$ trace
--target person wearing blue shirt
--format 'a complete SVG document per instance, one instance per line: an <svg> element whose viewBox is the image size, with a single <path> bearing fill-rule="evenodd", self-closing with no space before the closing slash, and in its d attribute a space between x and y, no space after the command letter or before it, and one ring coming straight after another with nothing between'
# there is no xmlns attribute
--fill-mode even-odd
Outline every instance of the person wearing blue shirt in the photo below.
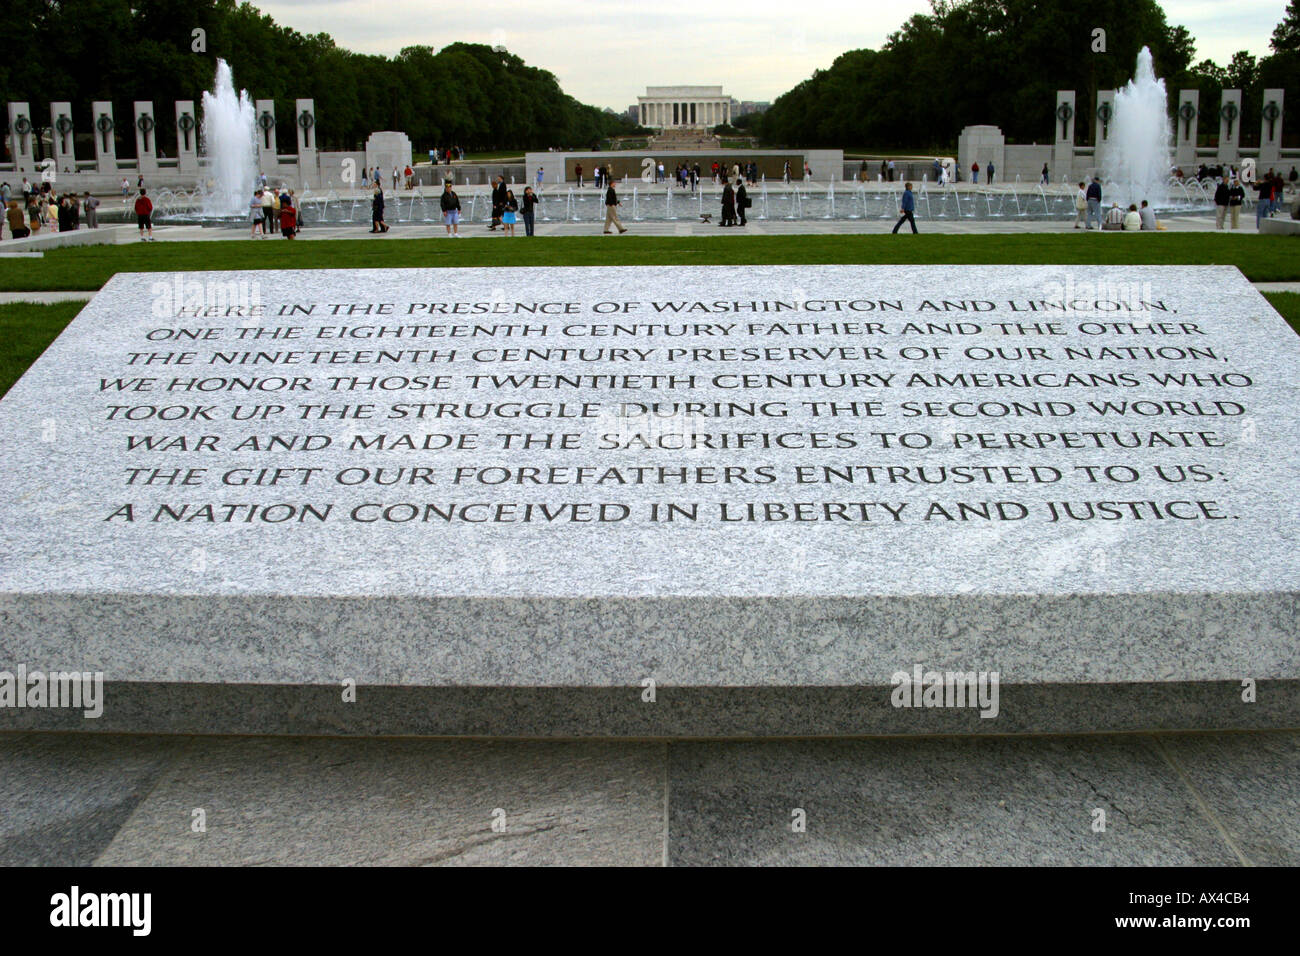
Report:
<svg viewBox="0 0 1300 956"><path fill-rule="evenodd" d="M912 190L912 184L908 182L902 195L900 217L892 232L896 234L905 221L909 223L914 234L918 232L914 219L915 203L915 196Z"/></svg>

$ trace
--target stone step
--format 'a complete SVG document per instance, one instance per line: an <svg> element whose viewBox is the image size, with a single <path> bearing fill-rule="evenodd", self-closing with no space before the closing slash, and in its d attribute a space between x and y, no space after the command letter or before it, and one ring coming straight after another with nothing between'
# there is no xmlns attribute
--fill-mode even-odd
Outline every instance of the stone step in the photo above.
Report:
<svg viewBox="0 0 1300 956"><path fill-rule="evenodd" d="M693 742L509 742L389 739L150 737L72 734L0 734L0 865L719 865L1295 865L1300 862L1300 733L1267 732L1223 734Z"/></svg>

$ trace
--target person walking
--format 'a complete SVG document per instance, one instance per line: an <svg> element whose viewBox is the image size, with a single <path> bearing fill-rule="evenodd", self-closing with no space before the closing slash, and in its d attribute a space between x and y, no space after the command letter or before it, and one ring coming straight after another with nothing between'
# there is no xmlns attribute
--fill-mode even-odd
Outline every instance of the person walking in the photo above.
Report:
<svg viewBox="0 0 1300 956"><path fill-rule="evenodd" d="M1225 179L1220 179L1214 193L1216 230L1223 230L1229 204L1229 187Z"/></svg>
<svg viewBox="0 0 1300 956"><path fill-rule="evenodd" d="M153 241L152 226L152 218L153 204L147 195L146 188L140 187L138 196L135 201L134 210L137 217L137 223L141 239L145 241Z"/></svg>
<svg viewBox="0 0 1300 956"><path fill-rule="evenodd" d="M1230 226L1231 230L1238 230L1240 221L1240 212L1245 196L1245 191L1239 179L1234 174L1228 192L1228 203Z"/></svg>
<svg viewBox="0 0 1300 956"><path fill-rule="evenodd" d="M459 237L458 225L460 220L461 206L459 198L452 188L452 181L448 178L444 183L444 189L440 199L440 206L446 231L448 236Z"/></svg>
<svg viewBox="0 0 1300 956"><path fill-rule="evenodd" d="M1087 188L1085 196L1087 205L1086 229L1091 230L1094 219L1096 220L1098 231L1103 227L1101 208L1102 200L1102 190L1099 176L1094 178Z"/></svg>
<svg viewBox="0 0 1300 956"><path fill-rule="evenodd" d="M1074 197L1074 228L1078 229L1081 222L1086 223L1088 216L1088 191L1084 188L1083 183L1079 183L1079 190Z"/></svg>
<svg viewBox="0 0 1300 956"><path fill-rule="evenodd" d="M538 196L531 187L525 187L521 208L521 213L524 221L527 238L534 236L535 207L540 201Z"/></svg>
<svg viewBox="0 0 1300 956"><path fill-rule="evenodd" d="M507 190L507 194L503 204L502 217L503 228L505 236L512 238L515 234L515 227L519 205L512 190Z"/></svg>
<svg viewBox="0 0 1300 956"><path fill-rule="evenodd" d="M611 225L616 226L620 235L628 230L622 225L619 219L617 209L620 204L614 186L611 182L606 191L605 198L606 216L604 230L604 234L609 234Z"/></svg>
<svg viewBox="0 0 1300 956"><path fill-rule="evenodd" d="M737 180L735 196L735 204L740 226L747 226L746 213L746 208L750 205L751 201L748 196L746 187L743 180Z"/></svg>
<svg viewBox="0 0 1300 956"><path fill-rule="evenodd" d="M1047 163L1044 163L1041 175L1041 185L1045 186L1049 184L1049 168Z"/></svg>
<svg viewBox="0 0 1300 956"><path fill-rule="evenodd" d="M381 183L377 182L373 188L372 207L372 226L371 233L385 233L390 230L385 221L385 199Z"/></svg>
<svg viewBox="0 0 1300 956"><path fill-rule="evenodd" d="M720 227L729 227L735 225L736 215L735 193L731 181L727 180L722 193L721 202L721 214Z"/></svg>
<svg viewBox="0 0 1300 956"><path fill-rule="evenodd" d="M914 219L915 203L915 197L912 191L912 184L907 182L902 196L900 212L900 217L892 231L896 235L904 222L909 222L913 235L918 232Z"/></svg>
<svg viewBox="0 0 1300 956"><path fill-rule="evenodd" d="M495 230L501 223L501 219L504 209L508 191L505 185L503 176L498 175L492 190L491 198L492 204L492 218L489 230Z"/></svg>
<svg viewBox="0 0 1300 956"><path fill-rule="evenodd" d="M86 221L89 229L98 229L97 211L100 202L97 198L93 197L89 191L84 192L83 204L86 214Z"/></svg>

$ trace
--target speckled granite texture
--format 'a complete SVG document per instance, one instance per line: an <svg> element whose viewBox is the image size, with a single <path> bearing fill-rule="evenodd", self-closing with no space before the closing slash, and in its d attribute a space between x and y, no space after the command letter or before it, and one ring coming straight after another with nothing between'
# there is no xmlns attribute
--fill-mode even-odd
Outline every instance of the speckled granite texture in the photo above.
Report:
<svg viewBox="0 0 1300 956"><path fill-rule="evenodd" d="M100 723L49 710L0 710L0 727L202 732L708 736L741 734L989 732L1296 726L1300 707L1297 584L1300 579L1300 342L1236 269L1216 267L857 267L804 266L118 274L0 403L0 667L104 671L109 693ZM1000 717L890 706L890 676L916 667L1000 673ZM526 506L609 521L364 521L393 505L520 517ZM271 318L170 316L189 284L257 301ZM303 378L299 389L191 391L172 380ZM1135 518L1050 521L1049 503L1068 501L1082 514L1099 502L1134 501ZM676 420L619 417L618 403L693 402L706 406ZM548 417L463 417L484 404L547 405ZM187 408L176 421L110 419L109 407ZM714 448L637 448L638 440L674 445L673 431L706 436ZM652 506L698 508L695 520L651 521ZM348 448L379 436L409 436L407 448ZM1110 434L1164 437L1158 447L1124 448ZM232 521L206 521L203 506L249 508ZM468 434L476 447L446 451L421 446ZM327 447L255 449L275 437ZM373 378L375 387L332 389L331 379ZM755 414L716 414L714 403L755 405ZM686 468L687 480L627 480ZM1259 681L1256 703L1241 700L1241 681ZM514 303L551 303L549 313L519 313ZM376 326L439 331L373 336ZM280 353L280 361L240 361L246 352ZM356 704L341 701L344 680L360 687ZM656 682L657 702L641 701L643 680ZM1130 402L1125 415L1091 407ZM253 339L256 328L299 330Z"/></svg>

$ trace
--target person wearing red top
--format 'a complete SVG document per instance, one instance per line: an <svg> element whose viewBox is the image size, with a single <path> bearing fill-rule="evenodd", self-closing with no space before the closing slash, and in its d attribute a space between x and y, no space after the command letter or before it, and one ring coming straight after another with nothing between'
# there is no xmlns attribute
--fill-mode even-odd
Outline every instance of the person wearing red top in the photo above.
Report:
<svg viewBox="0 0 1300 956"><path fill-rule="evenodd" d="M153 209L153 204L147 196L145 187L141 187L134 206L140 236L142 240L153 241L151 216Z"/></svg>
<svg viewBox="0 0 1300 956"><path fill-rule="evenodd" d="M296 231L296 210L289 195L285 193L280 198L280 207L279 218L280 230L286 239L293 239Z"/></svg>

